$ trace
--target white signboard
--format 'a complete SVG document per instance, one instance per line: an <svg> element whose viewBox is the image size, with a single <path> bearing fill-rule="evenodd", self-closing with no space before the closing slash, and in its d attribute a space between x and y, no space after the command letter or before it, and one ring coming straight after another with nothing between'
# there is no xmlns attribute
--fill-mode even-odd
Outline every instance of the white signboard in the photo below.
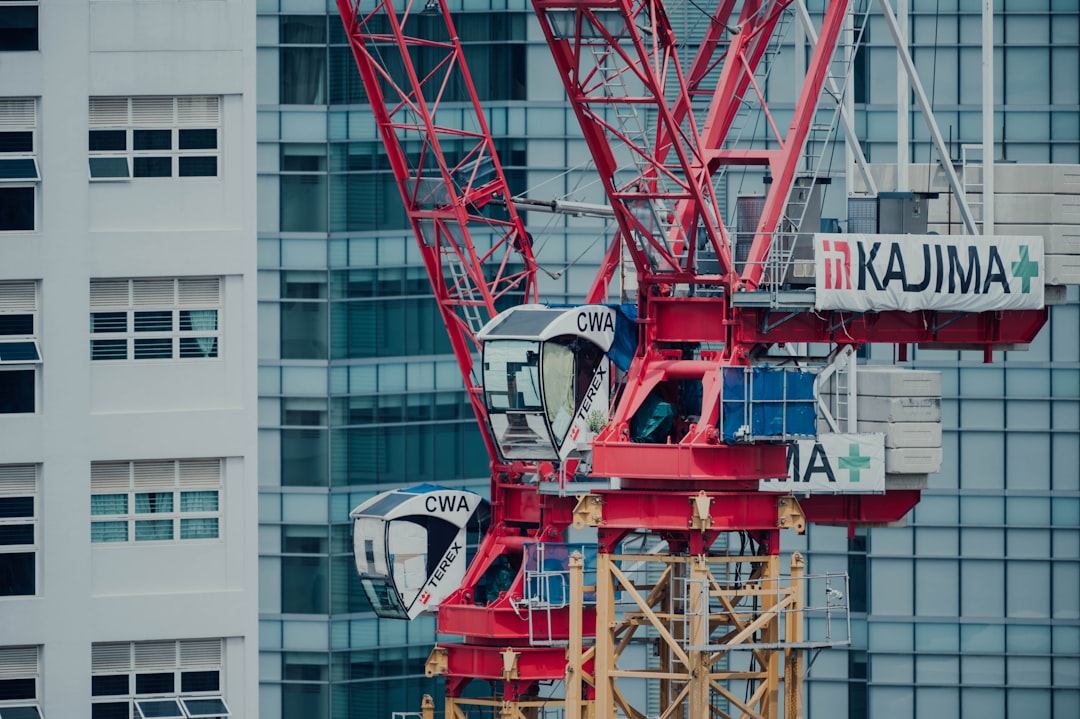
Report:
<svg viewBox="0 0 1080 719"><path fill-rule="evenodd" d="M885 489L885 435L881 433L829 433L820 435L816 439L796 441L788 445L788 479L762 480L758 486L761 491L796 493L883 493Z"/></svg>
<svg viewBox="0 0 1080 719"><path fill-rule="evenodd" d="M816 280L816 309L866 312L892 310L910 311L927 310L974 312L1001 310L1039 309L1043 307L1045 272L1043 241L1041 237L901 235L815 234L814 239Z"/></svg>

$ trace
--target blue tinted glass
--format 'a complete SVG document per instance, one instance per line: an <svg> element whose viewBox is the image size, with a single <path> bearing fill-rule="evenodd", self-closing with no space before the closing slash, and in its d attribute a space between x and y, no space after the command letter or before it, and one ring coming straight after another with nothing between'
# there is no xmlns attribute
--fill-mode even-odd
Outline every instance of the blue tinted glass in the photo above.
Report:
<svg viewBox="0 0 1080 719"><path fill-rule="evenodd" d="M134 173L135 177L170 177L172 174L172 161L170 157L136 157L134 160Z"/></svg>
<svg viewBox="0 0 1080 719"><path fill-rule="evenodd" d="M126 695L129 690L129 679L128 675L106 675L92 677L92 696Z"/></svg>
<svg viewBox="0 0 1080 719"><path fill-rule="evenodd" d="M130 172L127 158L122 157L89 157L90 176L93 178L126 178L130 177Z"/></svg>
<svg viewBox="0 0 1080 719"><path fill-rule="evenodd" d="M135 150L167 150L171 149L171 130L133 130L133 144Z"/></svg>
<svg viewBox="0 0 1080 719"><path fill-rule="evenodd" d="M217 347L217 338L213 337L198 337L194 338L186 337L180 339L180 358L198 358L203 357L210 358L218 356Z"/></svg>
<svg viewBox="0 0 1080 719"><path fill-rule="evenodd" d="M91 314L91 332L96 333L123 332L127 331L127 320L128 312L95 312Z"/></svg>
<svg viewBox="0 0 1080 719"><path fill-rule="evenodd" d="M0 188L0 231L30 231L34 229L35 213L35 189L31 187L16 187L12 188Z"/></svg>
<svg viewBox="0 0 1080 719"><path fill-rule="evenodd" d="M35 342L4 342L0 344L0 362L40 361L40 359Z"/></svg>
<svg viewBox="0 0 1080 719"><path fill-rule="evenodd" d="M136 339L134 342L134 359L168 359L172 357L172 338L151 338L149 339Z"/></svg>
<svg viewBox="0 0 1080 719"><path fill-rule="evenodd" d="M109 703L98 703L92 704L92 711L91 715L92 719L130 719L130 702L111 702Z"/></svg>
<svg viewBox="0 0 1080 719"><path fill-rule="evenodd" d="M173 672L161 672L157 673L140 673L136 675L136 694L155 694L170 693L174 691L175 681L175 676Z"/></svg>
<svg viewBox="0 0 1080 719"><path fill-rule="evenodd" d="M0 335L33 335L33 315L29 314L11 314L9 315L0 315Z"/></svg>
<svg viewBox="0 0 1080 719"><path fill-rule="evenodd" d="M142 311L134 313L134 328L136 332L164 332L171 331L173 327L173 316L171 311L166 310L164 311Z"/></svg>
<svg viewBox="0 0 1080 719"><path fill-rule="evenodd" d="M93 130L89 132L89 149L91 152L98 151L122 151L126 150L126 130Z"/></svg>
<svg viewBox="0 0 1080 719"><path fill-rule="evenodd" d="M29 545L34 543L34 526L31 522L26 524L0 525L0 545ZM0 719L2 719L3 714L0 714Z"/></svg>
<svg viewBox="0 0 1080 719"><path fill-rule="evenodd" d="M168 699L170 700L136 701L136 706L141 716L145 719L158 719L183 718L184 714L180 708L179 704L176 700Z"/></svg>
<svg viewBox="0 0 1080 719"><path fill-rule="evenodd" d="M18 518L23 517L32 518L34 511L34 498L29 496L23 497L0 497L0 518Z"/></svg>
<svg viewBox="0 0 1080 719"><path fill-rule="evenodd" d="M0 179L38 179L38 173L35 160L31 158L19 158L17 159L0 159Z"/></svg>
<svg viewBox="0 0 1080 719"><path fill-rule="evenodd" d="M223 701L218 698L208 698L206 699L184 699L183 702L189 716L193 718L204 717L214 717L227 714L228 711Z"/></svg>
<svg viewBox="0 0 1080 719"><path fill-rule="evenodd" d="M41 715L37 707L33 706L4 706L0 715L0 719L41 719Z"/></svg>
<svg viewBox="0 0 1080 719"><path fill-rule="evenodd" d="M0 153L15 152L23 152L28 153L33 151L33 133L29 131L13 131L11 132L0 132Z"/></svg>
<svg viewBox="0 0 1080 719"><path fill-rule="evenodd" d="M181 692L199 692L218 691L220 687L220 672L216 670L211 671L190 671L181 673Z"/></svg>
<svg viewBox="0 0 1080 719"><path fill-rule="evenodd" d="M217 177L217 157L179 157L179 176L184 177Z"/></svg>
<svg viewBox="0 0 1080 719"><path fill-rule="evenodd" d="M179 132L179 145L180 149L217 149L217 130L213 129L181 129Z"/></svg>
<svg viewBox="0 0 1080 719"><path fill-rule="evenodd" d="M91 360L103 360L126 359L127 355L127 340L95 340L91 340Z"/></svg>

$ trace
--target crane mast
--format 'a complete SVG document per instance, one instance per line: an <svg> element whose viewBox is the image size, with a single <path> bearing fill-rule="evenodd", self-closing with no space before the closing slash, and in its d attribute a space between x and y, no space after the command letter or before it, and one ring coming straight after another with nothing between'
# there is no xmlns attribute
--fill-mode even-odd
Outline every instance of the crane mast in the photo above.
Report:
<svg viewBox="0 0 1080 719"><path fill-rule="evenodd" d="M603 301L622 252L632 260L636 275L636 345L584 452L589 462L512 453L494 407L474 358L487 342L502 337L521 342L505 309L528 305L530 323L539 321L538 262L518 208L529 205L511 194L446 1L338 0L339 11L491 460L491 524L458 590L439 605L438 631L462 639L435 647L427 671L446 677L446 715L536 718L556 704L566 717L645 717L621 682L640 679L657 684L662 718L801 716L802 652L816 645L803 632L805 566L797 554L781 567L780 530L817 522L850 526L900 521L920 499L918 485L871 494L793 494L762 490L762 483L789 476L796 436L814 435L815 372L849 359L866 342L991 348L1031 342L1049 315L1041 303L997 309L881 306L869 311L824 306L812 291L789 288L795 244L818 232L804 223L805 201L793 199L793 188L808 175L805 165L824 87L835 81L848 0L828 0L786 129L769 108L758 75L793 0L718 0L688 70L681 68L678 42L662 0L531 0L617 227L587 298L600 328ZM739 260L717 187L729 167L763 166L770 178L745 258ZM755 387L780 387L780 429L756 429ZM759 108L771 135L763 148L737 141L737 120L750 104ZM825 359L778 360L775 348L813 342L831 348ZM596 529L592 547L564 545L570 526ZM645 532L660 542L649 551L627 550L627 538ZM840 272L818 253L816 282ZM629 648L643 640L655 651L655 667ZM494 571L507 565L515 576L492 593ZM922 249L929 281L931 260L947 258L941 249ZM560 346L578 348L590 336L577 314L579 337ZM629 566L652 566L647 583L633 579ZM570 481L544 492L545 479L559 472ZM717 546L727 536L742 537L741 552ZM874 255L854 263L873 274ZM587 484L579 465L605 484ZM559 695L540 696L545 686L563 688ZM745 670L733 667L735 655L747 658ZM884 284L897 271L890 256Z"/></svg>

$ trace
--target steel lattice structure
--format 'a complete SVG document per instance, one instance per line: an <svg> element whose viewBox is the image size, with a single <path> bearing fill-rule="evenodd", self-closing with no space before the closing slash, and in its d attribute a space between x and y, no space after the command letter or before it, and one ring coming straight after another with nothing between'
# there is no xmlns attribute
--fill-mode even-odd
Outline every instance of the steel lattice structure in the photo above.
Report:
<svg viewBox="0 0 1080 719"><path fill-rule="evenodd" d="M849 7L847 0L828 1L787 129L778 128L755 76L791 0L719 0L688 71L680 66L677 42L662 0L533 0L533 7L618 226L587 300L602 301L623 251L637 270L639 346L607 426L592 443L593 475L621 478L621 488L597 490L578 498L539 493L527 480L554 468L502 460L490 427L474 362L479 328L509 302L538 302L537 265L525 225L516 210L446 2L337 0L344 26L491 459L493 523L459 590L439 608L439 632L464 639L435 648L427 668L447 678L447 714L463 718L467 707L485 707L505 717L536 717L539 683L566 680L564 707L569 716L642 716L620 695L613 678L635 670L615 667L624 634L610 608L614 591L634 592L610 555L631 531L645 528L666 540L674 560L668 570L709 584L706 555L721 532L746 532L758 543L766 577L779 575L780 529L815 522L850 525L900 520L919 500L919 490L891 491L884 495L811 496L800 503L756 491L759 480L787 475L783 443L725 444L718 430L724 369L748 366L762 347L807 341L848 347L869 343L993 346L1029 343L1048 318L1046 309L1002 312L817 312L776 301L791 229L790 195L837 51ZM524 579L520 573L501 598L481 605L473 594L482 575L501 556L519 556L528 542L559 542L571 523L598 527L602 570L595 587L597 608L583 605L580 576L569 605L551 611L540 637L520 610ZM677 612L658 584L636 609L663 636L673 637L663 677L670 716L704 717L710 691L722 692L701 647L687 655L674 640ZM739 269L717 199L716 178L730 166L764 165L772 178L748 256ZM701 417L676 441L658 445L631 441L629 423L655 389L684 380L701 381ZM771 129L770 148L740 149L731 136L741 109L750 103L759 106ZM774 716L779 706L777 659L762 656L761 699L738 709L746 716ZM489 698L466 700L462 695L474 679L494 686ZM687 629L702 646L720 625L698 624ZM754 627L759 619L733 611L727 626ZM798 688L794 679L788 684L789 712L797 712ZM702 343L718 348L688 356L685 347ZM781 630L772 619L760 622L778 642ZM788 650L786 660L798 676L798 651Z"/></svg>

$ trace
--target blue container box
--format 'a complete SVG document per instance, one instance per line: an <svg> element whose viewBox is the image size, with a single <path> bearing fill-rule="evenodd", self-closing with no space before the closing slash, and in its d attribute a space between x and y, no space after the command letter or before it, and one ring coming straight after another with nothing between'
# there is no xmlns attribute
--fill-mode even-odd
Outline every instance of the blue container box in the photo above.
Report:
<svg viewBox="0 0 1080 719"><path fill-rule="evenodd" d="M814 436L816 432L816 411L814 397L814 373L795 368L758 366L753 368L737 367L726 368L723 372L723 391L721 421L723 438L726 443L748 442L758 439L784 440L802 436Z"/></svg>

